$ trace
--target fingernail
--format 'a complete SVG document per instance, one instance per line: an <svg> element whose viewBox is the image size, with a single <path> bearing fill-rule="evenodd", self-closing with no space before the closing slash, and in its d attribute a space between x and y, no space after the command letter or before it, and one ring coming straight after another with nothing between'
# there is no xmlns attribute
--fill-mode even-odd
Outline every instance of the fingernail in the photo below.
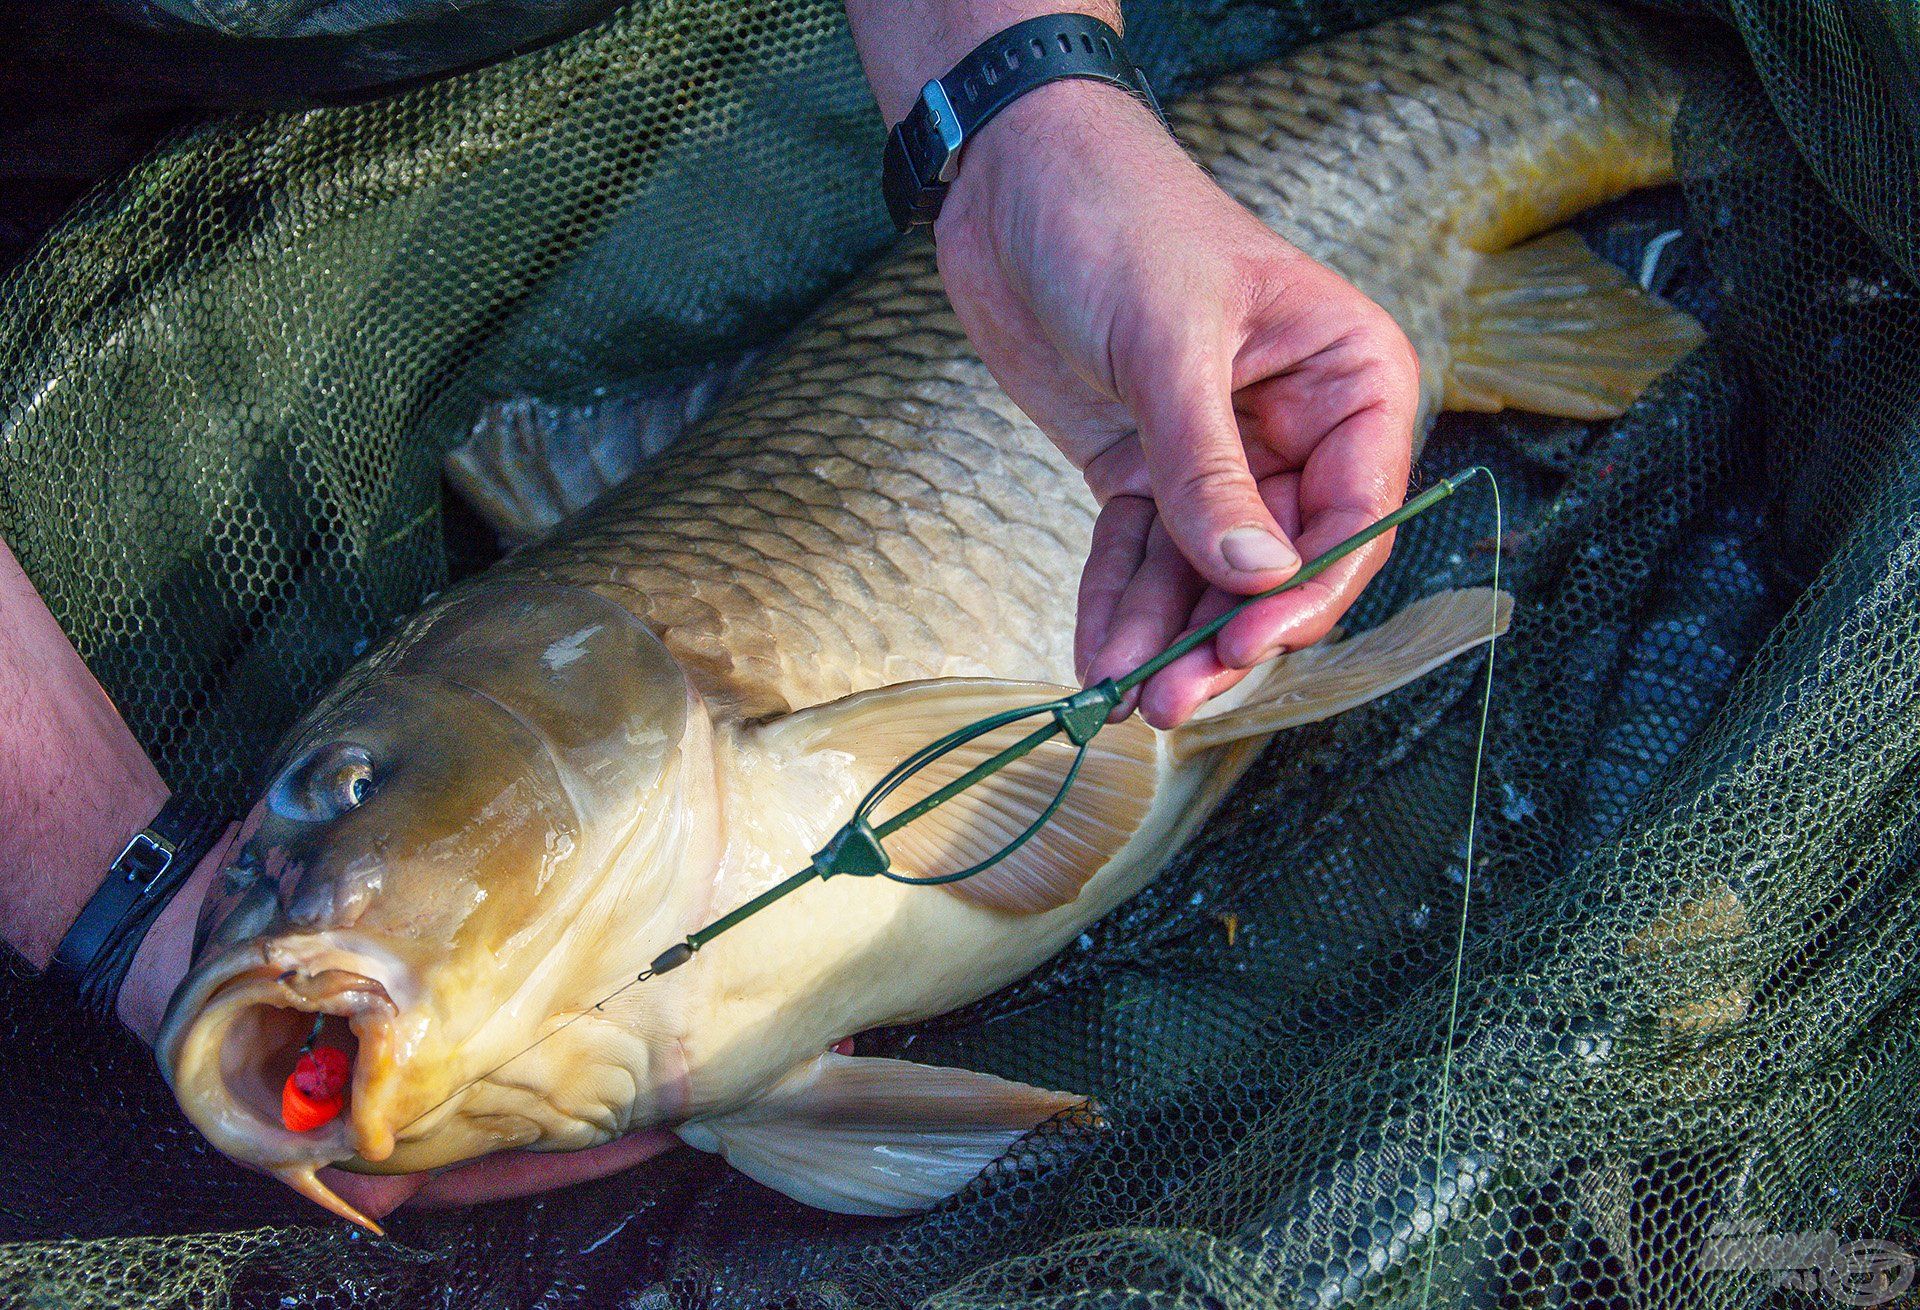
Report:
<svg viewBox="0 0 1920 1310"><path fill-rule="evenodd" d="M1265 530L1253 527L1232 529L1222 537L1220 545L1222 556L1231 567L1240 572L1259 573L1294 569L1299 563L1299 556L1287 543Z"/></svg>
<svg viewBox="0 0 1920 1310"><path fill-rule="evenodd" d="M1227 658L1223 651L1221 656L1222 663L1231 668L1251 670L1287 652L1287 645L1282 642L1273 645L1257 648L1236 658Z"/></svg>

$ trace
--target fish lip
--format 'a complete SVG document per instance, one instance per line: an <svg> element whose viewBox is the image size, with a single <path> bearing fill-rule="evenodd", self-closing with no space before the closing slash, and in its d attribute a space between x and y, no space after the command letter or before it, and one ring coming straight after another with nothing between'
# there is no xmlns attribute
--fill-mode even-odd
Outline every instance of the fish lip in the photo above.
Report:
<svg viewBox="0 0 1920 1310"><path fill-rule="evenodd" d="M373 1082L383 1072L391 1082L399 997L410 989L390 981L409 977L386 953L358 951L335 934L319 933L244 944L198 967L174 996L156 1047L162 1071L188 1119L223 1153L244 1164L279 1173L362 1159L377 1162L393 1151L394 1129L377 1110L380 1100ZM311 1131L296 1134L280 1123L272 1089L255 1074L252 1087L245 1080L254 1070L231 1061L227 1047L237 1025L260 1007L347 1018L360 1050L355 1059L349 1113Z"/></svg>

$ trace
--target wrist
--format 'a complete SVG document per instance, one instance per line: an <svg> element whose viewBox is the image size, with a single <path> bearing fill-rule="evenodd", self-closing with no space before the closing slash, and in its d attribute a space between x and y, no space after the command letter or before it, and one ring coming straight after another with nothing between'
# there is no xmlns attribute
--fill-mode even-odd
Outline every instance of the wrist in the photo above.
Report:
<svg viewBox="0 0 1920 1310"><path fill-rule="evenodd" d="M225 865L239 825L231 822L155 921L139 947L117 999L117 1011L123 1023L151 1047L173 993L191 963L192 946L200 908L214 877Z"/></svg>
<svg viewBox="0 0 1920 1310"><path fill-rule="evenodd" d="M113 860L165 803L169 790L8 549L0 541L0 935L36 969L44 968L77 915L102 883Z"/></svg>
<svg viewBox="0 0 1920 1310"><path fill-rule="evenodd" d="M934 229L938 238L1008 201L1060 197L1093 189L1097 176L1117 164L1133 185L1163 167L1193 168L1179 145L1146 105L1122 87L1086 79L1064 79L1041 86L1017 100L970 139Z"/></svg>
<svg viewBox="0 0 1920 1310"><path fill-rule="evenodd" d="M1031 18L1063 13L1082 13L1106 23L1118 33L1123 28L1118 0L848 0L847 8L858 51L884 122L890 127L904 117L927 82L944 75L985 40L1008 27Z"/></svg>
<svg viewBox="0 0 1920 1310"><path fill-rule="evenodd" d="M194 959L194 932L214 877L224 867L241 824L233 822L194 867L192 874L159 915L135 954L116 1003L122 1023L151 1048L174 992Z"/></svg>

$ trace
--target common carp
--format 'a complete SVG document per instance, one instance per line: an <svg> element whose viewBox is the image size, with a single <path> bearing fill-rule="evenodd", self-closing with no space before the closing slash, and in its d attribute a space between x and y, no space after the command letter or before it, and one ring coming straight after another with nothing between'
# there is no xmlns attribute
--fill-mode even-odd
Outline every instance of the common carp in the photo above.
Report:
<svg viewBox="0 0 1920 1310"><path fill-rule="evenodd" d="M928 245L909 242L802 324L697 431L554 535L441 596L345 678L294 730L204 916L196 962L172 1001L157 1052L184 1111L220 1149L362 1223L316 1171L418 1172L510 1148L573 1150L660 1125L800 1201L853 1214L907 1214L953 1194L1033 1127L1082 1103L1080 1094L831 1049L848 1035L952 1010L1029 972L1150 879L1274 732L1362 704L1485 640L1507 620L1506 599L1481 589L1435 595L1366 632L1280 658L1173 732L1128 719L1100 734L1064 807L1033 843L977 878L936 889L854 877L815 883L733 930L684 967L620 991L656 953L807 864L871 783L911 751L962 724L1070 687L1072 594L1095 512L1080 477L993 383L947 307ZM1393 312L1424 362L1422 425L1441 407L1530 409L1585 418L1616 414L1700 337L1699 328L1551 228L1586 206L1672 175L1668 135L1678 93L1651 25L1592 5L1484 0L1441 5L1225 78L1169 111L1173 128L1232 194ZM997 851L1054 794L1071 752L1054 744L903 830L888 843L898 868L938 873ZM350 1032L352 1079L343 1115L302 1133L283 1126L279 1091L317 1018ZM990 738L919 776L893 803L907 805L1002 743Z"/></svg>

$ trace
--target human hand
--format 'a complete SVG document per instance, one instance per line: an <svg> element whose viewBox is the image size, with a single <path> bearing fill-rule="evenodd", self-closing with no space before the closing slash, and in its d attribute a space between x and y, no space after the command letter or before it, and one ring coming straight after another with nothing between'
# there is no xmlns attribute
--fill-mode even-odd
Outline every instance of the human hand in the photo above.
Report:
<svg viewBox="0 0 1920 1310"><path fill-rule="evenodd" d="M1087 683L1126 672L1242 598L1286 580L1300 565L1400 505L1406 489L1418 392L1418 359L1397 324L1355 288L1284 241L1215 185L1136 99L1107 84L1062 80L1020 98L971 141L935 228L941 274L963 327L1000 384L1084 474L1101 508L1081 586L1075 662ZM1142 688L1139 708L1155 726L1175 726L1266 658L1322 639L1384 562L1392 538L1385 537L1300 587L1249 607L1209 644L1171 665Z"/></svg>

